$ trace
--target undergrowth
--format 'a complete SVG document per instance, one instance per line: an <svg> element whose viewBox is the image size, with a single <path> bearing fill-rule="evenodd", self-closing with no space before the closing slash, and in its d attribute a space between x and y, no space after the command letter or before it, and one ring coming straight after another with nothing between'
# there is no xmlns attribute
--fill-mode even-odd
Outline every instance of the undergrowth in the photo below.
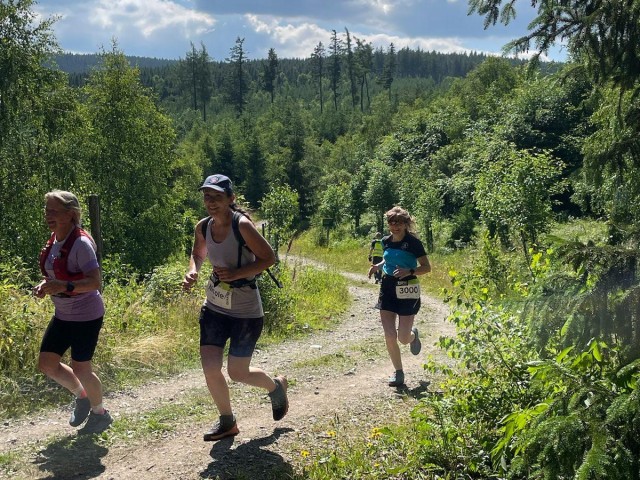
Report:
<svg viewBox="0 0 640 480"><path fill-rule="evenodd" d="M601 237L602 228L586 224L563 225L547 238L547 248L529 251L530 264L523 266L520 256L500 249L493 238L479 236L478 246L466 251L475 258L465 270L450 269L452 284L444 293L453 310L449 318L456 326L456 336L441 338L438 343L456 363L451 367L427 361L424 368L443 379L424 396L405 423L378 426L369 438L341 438L325 449L308 453L297 478L324 480L336 478L399 479L480 479L541 480L640 479L640 412L638 338L629 334L628 324L637 325L638 317L634 310L640 290L637 268L639 253L634 249L615 249L594 243ZM552 313L553 323L544 323ZM570 238L559 239L558 232ZM561 244L557 252L553 243Z"/></svg>
<svg viewBox="0 0 640 480"><path fill-rule="evenodd" d="M106 259L103 264L105 283L103 292L106 308L104 324L94 359L95 372L100 376L106 391L128 388L159 377L166 377L199 364L199 334L198 315L204 296L204 279L208 278L208 268L203 266L198 283L189 294L181 291L181 283L186 267L186 261L179 259L158 268L142 279L116 258ZM38 352L43 333L53 313L51 299L36 299L31 295L28 269L18 263L1 265L0 291L0 418L8 418L35 411L49 405L59 405L69 401L69 393L37 371ZM327 272L319 273L311 267L297 267L291 270L281 265L274 272L283 284L282 290L265 274L259 278L265 313L265 329L259 343L264 344L280 341L286 337L304 334L331 326L337 315L348 307L349 299L345 279L336 273ZM63 361L69 361L67 352Z"/></svg>

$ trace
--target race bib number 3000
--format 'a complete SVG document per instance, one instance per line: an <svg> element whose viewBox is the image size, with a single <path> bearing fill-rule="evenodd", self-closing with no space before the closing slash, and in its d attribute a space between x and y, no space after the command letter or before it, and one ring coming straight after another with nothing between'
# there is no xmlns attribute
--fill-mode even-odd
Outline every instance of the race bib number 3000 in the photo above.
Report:
<svg viewBox="0 0 640 480"><path fill-rule="evenodd" d="M209 279L206 289L207 300L214 305L227 309L231 309L232 305L232 296L233 290L231 286L222 282L215 282L211 279Z"/></svg>
<svg viewBox="0 0 640 480"><path fill-rule="evenodd" d="M398 281L396 288L396 295L398 299L416 299L420 298L420 285L418 279L412 279L407 281Z"/></svg>

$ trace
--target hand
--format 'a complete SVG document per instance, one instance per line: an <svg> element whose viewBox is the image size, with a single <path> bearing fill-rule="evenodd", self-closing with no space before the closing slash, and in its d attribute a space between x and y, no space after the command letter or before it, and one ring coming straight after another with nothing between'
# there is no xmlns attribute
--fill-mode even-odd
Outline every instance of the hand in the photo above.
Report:
<svg viewBox="0 0 640 480"><path fill-rule="evenodd" d="M368 278L370 279L373 274L378 271L379 267L376 265L371 265L371 266L368 272Z"/></svg>
<svg viewBox="0 0 640 480"><path fill-rule="evenodd" d="M401 279L403 278L411 275L410 269L400 268L399 267L394 270L393 275L397 278Z"/></svg>
<svg viewBox="0 0 640 480"><path fill-rule="evenodd" d="M34 295L38 298L44 298L45 295L55 295L66 292L67 281L58 280L53 278L44 278L39 285L34 288Z"/></svg>
<svg viewBox="0 0 640 480"><path fill-rule="evenodd" d="M213 270L217 278L221 281L227 283L231 282L238 279L243 277L238 277L238 270L234 268L214 266Z"/></svg>
<svg viewBox="0 0 640 480"><path fill-rule="evenodd" d="M193 285L197 282L198 278L198 272L188 272L185 276L183 280L182 287L184 291L189 291Z"/></svg>
<svg viewBox="0 0 640 480"><path fill-rule="evenodd" d="M34 286L32 290L33 294L36 298L44 298L46 295L43 289L43 285L47 282L43 279L38 285Z"/></svg>

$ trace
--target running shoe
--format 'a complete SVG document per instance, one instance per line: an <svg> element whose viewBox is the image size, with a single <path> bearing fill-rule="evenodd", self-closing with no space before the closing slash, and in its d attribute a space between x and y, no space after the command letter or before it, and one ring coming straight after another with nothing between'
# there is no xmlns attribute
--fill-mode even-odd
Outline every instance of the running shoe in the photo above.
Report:
<svg viewBox="0 0 640 480"><path fill-rule="evenodd" d="M238 435L239 431L235 419L232 424L228 426L223 427L220 421L216 422L211 429L205 433L203 437L204 441L215 441L226 437Z"/></svg>
<svg viewBox="0 0 640 480"><path fill-rule="evenodd" d="M413 355L418 355L420 352L422 347L421 342L419 338L418 330L415 326L411 329L415 336L413 341L411 341L410 346L410 350Z"/></svg>
<svg viewBox="0 0 640 480"><path fill-rule="evenodd" d="M74 427L81 425L87 418L91 410L90 400L87 396L83 398L76 398L74 410L70 417L69 424Z"/></svg>
<svg viewBox="0 0 640 480"><path fill-rule="evenodd" d="M404 385L404 374L403 370L397 370L389 377L388 381L388 385L394 387L399 387Z"/></svg>
<svg viewBox="0 0 640 480"><path fill-rule="evenodd" d="M289 405L287 394L288 382L285 376L278 376L273 379L276 384L276 388L273 392L269 393L272 405L273 419L276 421L280 420L285 416L288 411Z"/></svg>
<svg viewBox="0 0 640 480"><path fill-rule="evenodd" d="M87 422L79 431L80 434L86 434L101 433L108 429L113 422L113 419L110 414L108 410L105 410L103 414L97 414L92 411L89 415Z"/></svg>

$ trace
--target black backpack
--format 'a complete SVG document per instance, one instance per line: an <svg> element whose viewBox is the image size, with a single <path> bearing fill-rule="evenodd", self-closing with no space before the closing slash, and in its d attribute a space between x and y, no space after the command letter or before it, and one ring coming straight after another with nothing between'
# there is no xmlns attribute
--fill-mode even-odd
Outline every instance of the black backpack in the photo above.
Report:
<svg viewBox="0 0 640 480"><path fill-rule="evenodd" d="M234 210L231 224L235 239L238 243L237 269L241 267L242 248L246 248L250 252L252 251L247 245L239 229L239 224L242 213ZM249 285L255 288L255 278L252 280L241 279L229 283L234 287L239 287ZM274 282L278 288L284 288L282 284L272 273L268 267L266 271ZM212 217L206 217L208 220L202 223L202 233L205 240L207 231L211 218Z"/></svg>

